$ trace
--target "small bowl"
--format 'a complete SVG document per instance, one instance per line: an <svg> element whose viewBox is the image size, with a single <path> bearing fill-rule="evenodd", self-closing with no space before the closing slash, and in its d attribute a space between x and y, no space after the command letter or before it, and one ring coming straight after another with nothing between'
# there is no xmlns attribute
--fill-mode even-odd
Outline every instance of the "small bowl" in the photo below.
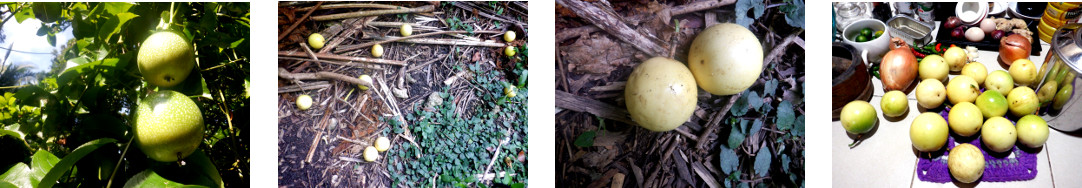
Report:
<svg viewBox="0 0 1082 188"><path fill-rule="evenodd" d="M888 51L889 43L891 36L887 26L884 22L874 19L862 19L849 24L842 32L842 37L844 42L858 49L857 54L865 53L866 51L867 55L864 59L869 61L861 63L879 62L884 54ZM859 34L860 30L868 27L874 31L882 31L884 32L880 37L864 42L857 42L851 37Z"/></svg>
<svg viewBox="0 0 1082 188"><path fill-rule="evenodd" d="M956 16L961 19L963 25L972 26L978 24L988 15L988 11L989 7L987 2L964 2L958 4L955 8Z"/></svg>
<svg viewBox="0 0 1082 188"><path fill-rule="evenodd" d="M990 4L989 15L994 15L997 17L1002 16L1002 14L1006 12L1007 8L1007 4L1004 2L993 2L991 3Z"/></svg>
<svg viewBox="0 0 1082 188"><path fill-rule="evenodd" d="M1008 2L1009 11L1012 16L1025 19L1032 20L1040 19L1044 12L1046 7L1047 3L1027 2Z"/></svg>

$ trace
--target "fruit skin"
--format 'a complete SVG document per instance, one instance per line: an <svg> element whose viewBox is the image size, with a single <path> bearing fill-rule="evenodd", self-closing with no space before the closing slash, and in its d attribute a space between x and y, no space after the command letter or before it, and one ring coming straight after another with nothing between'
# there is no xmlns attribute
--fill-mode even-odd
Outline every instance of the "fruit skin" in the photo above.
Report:
<svg viewBox="0 0 1082 188"><path fill-rule="evenodd" d="M510 98L515 98L513 97L517 96L517 91L516 93L517 88L514 86L508 86L504 88L504 92L506 96Z"/></svg>
<svg viewBox="0 0 1082 188"><path fill-rule="evenodd" d="M371 53L373 56L378 58L382 56L383 54L383 47L379 44L375 44L371 49Z"/></svg>
<svg viewBox="0 0 1082 188"><path fill-rule="evenodd" d="M1041 106L1045 106L1043 104L1047 104L1052 101L1056 94L1057 94L1058 84L1055 80L1050 80L1041 86L1037 92L1037 96L1040 104L1042 104Z"/></svg>
<svg viewBox="0 0 1082 188"><path fill-rule="evenodd" d="M365 74L358 77L360 80L370 82L368 83L373 83L373 80L371 76ZM363 91L365 91L369 89L367 86L362 85L358 85L359 89L360 89Z"/></svg>
<svg viewBox="0 0 1082 188"><path fill-rule="evenodd" d="M759 78L762 70L763 53L761 44L754 34L743 26L730 23L724 23L712 26L702 31L695 39L689 49L688 64L698 85L703 89L715 95L730 95L745 91Z"/></svg>
<svg viewBox="0 0 1082 188"><path fill-rule="evenodd" d="M954 72L961 71L963 67L968 61L968 57L965 51L959 47L955 46L947 49L948 50L944 53L944 57L950 70L950 71Z"/></svg>
<svg viewBox="0 0 1082 188"><path fill-rule="evenodd" d="M155 33L146 38L141 45L137 56L137 60L140 71L147 82L153 85L161 87L170 87L178 84L185 80L195 65L194 49L187 39L178 33L167 31Z"/></svg>
<svg viewBox="0 0 1082 188"><path fill-rule="evenodd" d="M878 120L877 112L867 101L857 100L851 102L844 106L840 115L840 120L842 125L846 131L852 134L863 134L869 132L874 126Z"/></svg>
<svg viewBox="0 0 1082 188"><path fill-rule="evenodd" d="M1060 110L1066 103L1071 97L1073 93L1073 85L1066 85L1058 91L1053 102L1053 108L1056 110Z"/></svg>
<svg viewBox="0 0 1082 188"><path fill-rule="evenodd" d="M510 42L514 41L516 37L516 33L513 31L509 31L511 30L507 31L503 37L503 38L506 42Z"/></svg>
<svg viewBox="0 0 1082 188"><path fill-rule="evenodd" d="M931 112L926 112L917 116L912 123L910 129L910 136L912 144L918 151L927 152L936 151L943 147L946 143L949 132L947 122L938 114Z"/></svg>
<svg viewBox="0 0 1082 188"><path fill-rule="evenodd" d="M1037 70L1034 63L1027 59L1018 59L1010 65L1009 72L1015 83L1021 86L1031 86L1037 79Z"/></svg>
<svg viewBox="0 0 1082 188"><path fill-rule="evenodd" d="M1006 98L1002 94L995 90L985 90L977 99L975 104L981 112L984 118L999 117L1005 115L1008 109L1008 105Z"/></svg>
<svg viewBox="0 0 1082 188"><path fill-rule="evenodd" d="M949 81L946 87L947 97L952 104L958 104L962 102L974 102L980 93L979 86L973 79L965 75L961 75L954 78Z"/></svg>
<svg viewBox="0 0 1082 188"><path fill-rule="evenodd" d="M512 46L509 46L505 48L504 52L506 56L511 57L515 55L516 53L516 52Z"/></svg>
<svg viewBox="0 0 1082 188"><path fill-rule="evenodd" d="M1017 126L1018 141L1027 147L1034 148L1042 146L1047 141L1049 133L1049 128L1046 121L1040 117L1036 115L1026 115L1018 120Z"/></svg>
<svg viewBox="0 0 1082 188"><path fill-rule="evenodd" d="M364 159L368 162L372 162L378 160L379 156L378 150L374 147L373 146L369 146L365 148L363 155Z"/></svg>
<svg viewBox="0 0 1082 188"><path fill-rule="evenodd" d="M1013 115L1018 116L1022 116L1032 114L1036 111L1039 106L1038 100L1036 95L1034 91L1028 87L1024 86L1014 88L1007 96L1007 100L1009 105L1009 110Z"/></svg>
<svg viewBox="0 0 1082 188"><path fill-rule="evenodd" d="M992 151L1000 153L1008 151L1013 148L1017 138L1016 128L1014 126L1010 121L1002 117L994 117L985 122L982 128L981 135L982 142L986 147Z"/></svg>
<svg viewBox="0 0 1082 188"><path fill-rule="evenodd" d="M885 116L890 117L897 117L905 113L908 109L908 100L905 94L898 90L894 90L886 93L881 100L881 108Z"/></svg>
<svg viewBox="0 0 1082 188"><path fill-rule="evenodd" d="M949 71L949 67L948 67L945 59L941 56L932 54L934 55L928 55L920 61L918 70L920 79L934 79L938 80L942 82L947 80Z"/></svg>
<svg viewBox="0 0 1082 188"><path fill-rule="evenodd" d="M976 146L966 143L958 145L950 150L950 153L948 157L948 167L952 176L959 181L965 183L971 183L979 179L983 174L985 163L984 157L980 150Z"/></svg>
<svg viewBox="0 0 1082 188"><path fill-rule="evenodd" d="M319 33L314 33L310 35L308 39L308 43L313 50L318 50L322 48L325 44L325 38Z"/></svg>
<svg viewBox="0 0 1082 188"><path fill-rule="evenodd" d="M1014 87L1014 83L1013 78L1005 71L1001 70L997 70L991 72L986 78L984 85L987 90L993 90L997 91L1002 94L1008 94Z"/></svg>
<svg viewBox="0 0 1082 188"><path fill-rule="evenodd" d="M962 136L972 136L979 132L984 119L980 110L977 106L969 102L962 102L953 106L948 114L949 127L956 133Z"/></svg>
<svg viewBox="0 0 1082 188"><path fill-rule="evenodd" d="M389 139L386 137L380 136L382 137L378 137L374 145L375 145L376 150L380 152L383 152L389 149L391 145Z"/></svg>
<svg viewBox="0 0 1082 188"><path fill-rule="evenodd" d="M985 66L981 63L969 63L963 67L961 74L964 75L971 77L975 81L977 82L977 85L982 85L987 76L988 72Z"/></svg>
<svg viewBox="0 0 1082 188"><path fill-rule="evenodd" d="M935 108L940 106L947 97L945 87L940 81L935 79L930 78L924 80L915 88L915 93L919 106L929 109Z"/></svg>
<svg viewBox="0 0 1082 188"><path fill-rule="evenodd" d="M411 35L412 33L412 26L408 24L402 24L400 27L400 33L403 37L407 37Z"/></svg>
<svg viewBox="0 0 1082 188"><path fill-rule="evenodd" d="M306 110L310 108L313 103L313 99L308 95L301 95L297 97L296 102L297 107L301 110Z"/></svg>
<svg viewBox="0 0 1082 188"><path fill-rule="evenodd" d="M168 90L161 90L151 94L140 101L134 117L135 121L133 128L136 146L142 150L148 157L161 162L172 162L178 160L178 152L181 158L186 157L196 150L202 141L204 125L201 111L193 101L181 93Z"/></svg>
<svg viewBox="0 0 1082 188"><path fill-rule="evenodd" d="M698 90L692 74L684 64L672 59L661 57L656 57L647 60L635 67L628 80L625 89L625 96L627 108L632 120L644 128L655 132L670 131L680 126L690 118L696 108Z"/></svg>

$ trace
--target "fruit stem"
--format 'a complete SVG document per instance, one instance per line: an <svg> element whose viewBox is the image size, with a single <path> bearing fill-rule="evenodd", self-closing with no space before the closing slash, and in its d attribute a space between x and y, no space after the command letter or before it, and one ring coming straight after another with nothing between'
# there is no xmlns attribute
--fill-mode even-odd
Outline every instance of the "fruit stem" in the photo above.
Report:
<svg viewBox="0 0 1082 188"><path fill-rule="evenodd" d="M116 174L117 170L122 162L124 158L134 139L134 136L133 138L128 140L130 141L126 144L121 156L120 157L112 172L111 173L106 187L112 187L111 185L112 181Z"/></svg>
<svg viewBox="0 0 1082 188"><path fill-rule="evenodd" d="M848 145L851 149L854 148L859 145L862 141L862 136L864 135L858 135L856 139L854 139L852 143Z"/></svg>

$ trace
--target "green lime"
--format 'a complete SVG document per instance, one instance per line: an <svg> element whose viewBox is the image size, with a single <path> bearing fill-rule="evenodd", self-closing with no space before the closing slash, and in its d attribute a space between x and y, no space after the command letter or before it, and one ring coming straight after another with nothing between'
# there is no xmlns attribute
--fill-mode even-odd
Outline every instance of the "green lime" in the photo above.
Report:
<svg viewBox="0 0 1082 188"><path fill-rule="evenodd" d="M869 37L874 36L871 34L873 34L872 30L869 28L865 28L861 30L860 33L863 36Z"/></svg>
<svg viewBox="0 0 1082 188"><path fill-rule="evenodd" d="M874 33L874 37L871 39L874 39L880 37L883 33L883 31L879 30L881 31L877 31Z"/></svg>
<svg viewBox="0 0 1082 188"><path fill-rule="evenodd" d="M867 37L863 35L858 35L860 36L857 36L855 41L858 42L864 42L868 41L868 38Z"/></svg>

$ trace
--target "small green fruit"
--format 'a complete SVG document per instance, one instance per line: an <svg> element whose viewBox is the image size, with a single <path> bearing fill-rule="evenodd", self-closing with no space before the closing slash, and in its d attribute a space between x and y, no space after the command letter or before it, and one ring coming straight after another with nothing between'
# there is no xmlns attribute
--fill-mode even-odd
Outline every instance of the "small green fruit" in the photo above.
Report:
<svg viewBox="0 0 1082 188"><path fill-rule="evenodd" d="M1008 107L1006 98L1002 94L995 90L991 90L989 89L982 93L977 99L975 104L981 112L983 117L987 119L993 117L1002 116L1006 114Z"/></svg>
<svg viewBox="0 0 1082 188"><path fill-rule="evenodd" d="M513 31L509 31L511 30L507 31L503 37L506 42L510 42L514 41L516 37L516 33Z"/></svg>
<svg viewBox="0 0 1082 188"><path fill-rule="evenodd" d="M375 44L371 49L372 56L379 58L380 57L383 55L383 47L379 44Z"/></svg>
<svg viewBox="0 0 1082 188"><path fill-rule="evenodd" d="M1045 83L1041 86L1037 92L1037 96L1040 104L1042 104L1042 106L1051 102L1057 93L1059 83L1058 85L1057 81L1052 80Z"/></svg>
<svg viewBox="0 0 1082 188"><path fill-rule="evenodd" d="M370 82L368 83L373 83L373 79L368 75L362 75L358 77L360 80ZM369 89L369 88L363 85L358 85L359 89L362 89L360 90L365 91Z"/></svg>
<svg viewBox="0 0 1082 188"><path fill-rule="evenodd" d="M906 96L903 92L897 90L893 90L886 93L881 100L881 108L885 116L890 117L897 117L905 113L908 109L908 100Z"/></svg>
<svg viewBox="0 0 1082 188"><path fill-rule="evenodd" d="M174 86L185 80L194 67L194 50L192 46L185 37L173 32L166 31L154 33L142 42L137 58L140 71L147 82L153 85L161 87L169 87Z"/></svg>
<svg viewBox="0 0 1082 188"><path fill-rule="evenodd" d="M400 32L403 37L407 37L411 35L412 33L412 26L408 24L402 24L400 28Z"/></svg>
<svg viewBox="0 0 1082 188"><path fill-rule="evenodd" d="M297 97L296 102L297 107L301 110L305 110L309 109L312 105L313 103L313 99L308 95L301 95Z"/></svg>
<svg viewBox="0 0 1082 188"><path fill-rule="evenodd" d="M861 134L869 132L874 126L878 120L877 113L872 105L865 101L859 100L851 102L844 106L840 115L841 124L845 129L848 132L852 134Z"/></svg>
<svg viewBox="0 0 1082 188"><path fill-rule="evenodd" d="M314 50L318 50L322 48L323 47L325 43L325 39L321 34L317 33L312 33L308 39L308 43Z"/></svg>
<svg viewBox="0 0 1082 188"><path fill-rule="evenodd" d="M1063 109L1062 108L1071 97L1073 93L1073 86L1071 85L1066 85L1058 91L1053 102L1053 108L1057 110Z"/></svg>
<svg viewBox="0 0 1082 188"><path fill-rule="evenodd" d="M202 140L204 127L202 115L198 106L190 99L181 93L167 90L160 90L141 100L135 114L135 124L133 128L137 145L148 157L161 162L171 162L188 156L197 149Z"/></svg>

